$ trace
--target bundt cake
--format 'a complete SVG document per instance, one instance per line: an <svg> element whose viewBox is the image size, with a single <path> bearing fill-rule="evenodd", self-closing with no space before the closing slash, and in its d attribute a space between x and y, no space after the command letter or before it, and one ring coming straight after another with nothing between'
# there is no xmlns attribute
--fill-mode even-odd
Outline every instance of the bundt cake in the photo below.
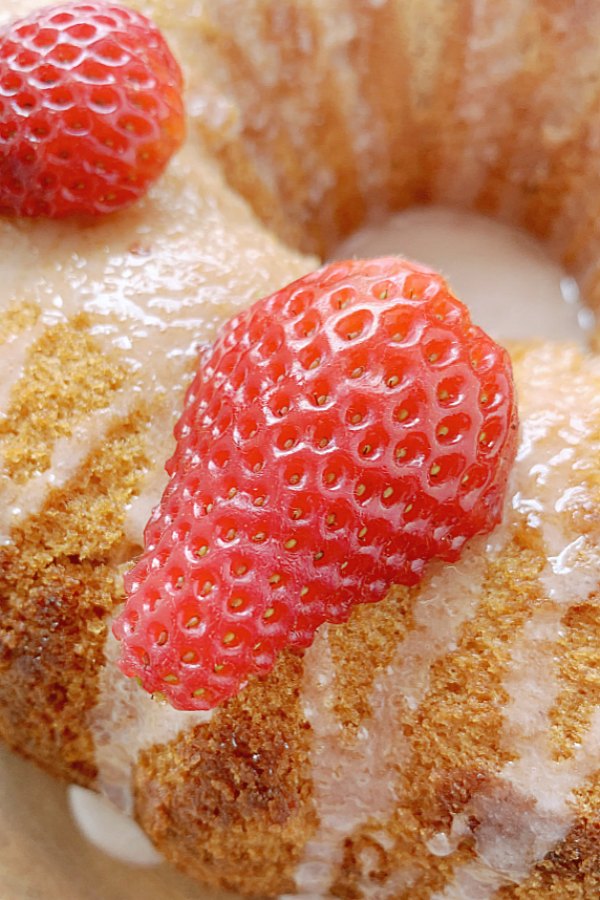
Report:
<svg viewBox="0 0 600 900"><path fill-rule="evenodd" d="M596 148L600 123L599 9L596 4L521 0L507 3L423 0L152 0L130 4L153 17L182 65L187 85L188 138L144 201L96 222L1 219L1 507L0 734L7 745L60 779L100 791L137 820L164 857L203 883L246 894L463 900L600 897L600 686L598 675L600 539L600 359L571 345L538 341L511 346L521 421L520 443L502 523L489 535L472 540L457 563L432 563L420 587L394 587L380 604L358 606L347 623L322 627L309 650L282 653L273 671L212 712L179 712L151 698L118 672L111 623L123 601L123 576L142 549L142 532L167 480L163 466L173 450L172 431L200 353L231 314L305 273L362 223L418 202L467 207L518 224L543 240L579 284L590 308L600 304L600 186ZM0 24L43 4L38 0L4 0Z"/></svg>

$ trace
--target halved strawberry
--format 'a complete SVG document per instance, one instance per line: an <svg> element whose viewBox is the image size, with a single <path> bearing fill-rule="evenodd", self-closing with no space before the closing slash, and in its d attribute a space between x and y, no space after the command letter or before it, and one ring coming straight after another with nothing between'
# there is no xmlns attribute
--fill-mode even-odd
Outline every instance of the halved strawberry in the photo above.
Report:
<svg viewBox="0 0 600 900"><path fill-rule="evenodd" d="M397 258L331 264L258 302L227 324L189 389L184 412L176 428L177 450L167 466L171 481L145 532L146 552L126 579L128 602L114 629L122 644L122 670L139 678L147 691L164 693L176 708L209 709L236 693L250 674L268 672L283 647L307 647L320 623L346 620L355 603L379 601L392 583L415 584L432 557L455 561L469 537L492 529L500 518L507 479L515 454L517 419L510 363L506 352L470 322L468 313L436 273Z"/></svg>

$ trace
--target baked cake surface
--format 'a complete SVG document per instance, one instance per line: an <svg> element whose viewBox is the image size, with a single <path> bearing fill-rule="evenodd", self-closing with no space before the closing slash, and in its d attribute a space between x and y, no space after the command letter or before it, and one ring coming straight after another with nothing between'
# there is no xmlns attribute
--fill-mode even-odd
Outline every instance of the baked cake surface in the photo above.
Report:
<svg viewBox="0 0 600 900"><path fill-rule="evenodd" d="M598 620L600 363L569 346L541 344L513 348L522 423L521 444L504 523L490 538L474 541L458 565L432 568L420 589L394 589L380 606L358 608L347 624L323 629L306 655L284 654L270 678L258 680L210 718L170 712L115 676L109 620L122 598L122 573L141 545L143 526L163 487L172 429L198 354L233 311L313 268L316 261L283 245L263 224L297 247L321 251L371 215L418 200L455 201L512 219L548 239L595 302L600 191L593 146L600 68L590 39L600 13L594 4L510 3L500 23L495 4L382 2L156 2L141 5L165 32L182 62L188 79L189 141L144 202L99 224L0 221L3 285L0 301L1 606L0 639L0 733L7 743L58 776L103 790L137 817L165 856L204 881L248 893L424 898L501 897L593 898L600 895ZM0 11L1 21L42 4L10 0ZM579 65L558 66L568 48ZM515 125L514 109L527 112Z"/></svg>

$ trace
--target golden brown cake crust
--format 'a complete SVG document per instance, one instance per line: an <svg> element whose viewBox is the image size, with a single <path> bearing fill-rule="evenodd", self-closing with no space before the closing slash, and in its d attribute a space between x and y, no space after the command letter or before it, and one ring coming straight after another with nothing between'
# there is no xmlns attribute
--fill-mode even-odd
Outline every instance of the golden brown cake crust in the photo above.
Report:
<svg viewBox="0 0 600 900"><path fill-rule="evenodd" d="M600 193L592 148L600 106L600 66L585 36L599 27L598 7L588 0L575 4L522 0L500 14L493 1L473 6L472 2L333 0L246 0L243 16L235 0L204 5L197 21L197 37L206 52L191 76L208 84L206 111L197 124L210 150L218 157L232 186L249 200L260 217L291 245L325 255L365 220L418 203L437 203L469 208L515 223L548 242L551 250L580 281L588 302L597 309L600 303L600 273L596 264L600 248Z"/></svg>
<svg viewBox="0 0 600 900"><path fill-rule="evenodd" d="M299 703L303 664L301 655L286 653L267 680L255 680L240 695L216 713L211 723L186 733L171 743L142 753L134 777L137 817L155 844L187 872L215 886L256 894L273 894L294 890L293 872L307 840L315 827L316 817L312 804L309 760L310 726L306 723Z"/></svg>
<svg viewBox="0 0 600 900"><path fill-rule="evenodd" d="M137 816L154 841L181 867L209 883L246 894L274 895L292 890L291 878L305 844L314 834L318 815L311 802L309 748L313 736L298 707L304 674L302 656L287 655L269 679L255 682L212 721L170 744L144 752L135 774ZM488 567L484 600L477 616L464 628L458 648L435 664L426 700L414 714L405 708L394 725L412 747L412 761L398 773L397 793L402 799L387 824L373 819L347 838L330 894L350 900L362 897L365 878L387 890L396 872L408 868L419 870L407 893L399 891L388 896L425 900L451 882L454 869L475 859L476 817L470 816L470 832L450 859L433 855L424 848L424 837L449 828L453 818L467 810L474 796L506 796L506 789L496 775L508 758L499 745L502 713L507 701L501 682L514 634L543 602L538 579L543 565L535 532L516 532L500 563ZM582 790L579 817L565 840L541 861L522 885L499 890L498 898L595 898L600 890L600 820L597 813L600 782L598 777ZM357 608L349 622L330 630L330 644L338 673L336 715L350 741L359 721L368 721L373 678L390 659L380 658L378 635L388 634L389 646L396 645L407 592L399 591L377 607L379 626L361 648L361 666L356 665L356 636L370 607ZM516 809L528 803L516 794L508 798ZM581 669L591 676L596 664L590 659Z"/></svg>
<svg viewBox="0 0 600 900"><path fill-rule="evenodd" d="M0 223L0 241L29 261L32 248L49 247L41 284L85 300L75 263L83 258L103 287L118 280L155 300L195 299L209 310L201 340L210 340L230 292L241 304L314 265L268 239L249 211L231 197L202 154L199 137L258 216L293 245L325 250L369 217L416 202L450 202L498 215L550 240L556 254L578 278L591 305L600 303L600 205L595 128L600 106L600 67L588 37L600 28L596 3L512 3L500 29L497 3L472 3L262 0L205 2L151 0L135 4L151 12L177 44L190 84L190 146L146 203L109 224L76 233ZM507 709L517 701L510 682L524 629L553 621L544 526L521 511L495 558L476 545L467 578L482 576L479 597L454 634L430 658L414 636L430 633L420 605L427 592L429 607L440 612L435 568L422 590L393 589L382 605L357 609L348 624L330 629L305 656L286 654L268 680L257 680L206 724L144 749L133 772L137 817L168 858L200 879L245 893L273 895L299 887L313 841L327 843L322 777L332 733L340 733L335 759L363 802L355 758L374 794L381 779L394 790L394 803L355 816L331 857L330 893L348 900L372 891L419 900L451 888L462 870L481 863L480 845L497 809L527 833L536 800L503 777L521 753ZM66 482L48 491L38 509L16 523L0 553L0 734L8 743L55 774L88 785L98 774L90 724L98 694L109 616L121 598L120 568L137 550L125 530L126 506L138 496L153 452L155 405L135 402L117 407L132 372L92 334L100 321L70 311L59 324L41 324L36 282L28 290L9 298L0 323L0 340L7 345L29 331L35 336L21 376L12 387L0 431L6 476L19 489L52 469L56 445L73 435L78 422L115 406L118 414ZM546 644L534 634L541 658L556 656L556 692L547 713L549 767L570 765L590 733L600 698L595 649L600 638L597 593L577 585ZM497 898L595 898L600 896L599 820L600 778L593 773L579 777L565 834L512 885L498 886ZM576 450L583 501L561 517L559 526L598 549L600 415ZM599 371L575 353L553 349L559 375L541 404L550 407L564 384L600 395ZM378 689L404 665L397 648L408 646L415 671L401 670L413 693L393 696L381 729ZM530 346L513 353L523 396L549 360ZM383 775L373 778L368 751L386 729L398 736ZM178 219L198 237L161 270L161 261L184 242ZM207 201L188 220L190 184ZM319 665L332 682L321 694Z"/></svg>
<svg viewBox="0 0 600 900"><path fill-rule="evenodd" d="M400 668L396 677L409 680L405 698L400 690L382 723L405 749L388 773L396 797L387 817L365 813L362 825L350 830L342 846L329 889L332 895L351 900L378 886L384 896L424 900L449 887L463 868L478 864L478 845L491 809L511 811L505 827L528 830L536 801L510 784L503 773L520 759L521 750L510 733L511 677L526 678L528 665L519 662L521 636L555 620L555 602L549 598L547 547L538 525L518 515L500 540L502 549L485 557L485 541L475 542L465 558L466 585L481 578L477 603L444 653L435 653L429 668L422 668L413 640L427 625L421 603L430 603L434 614L450 583L447 568L433 567L424 586L411 590L394 588L380 605L357 607L348 623L330 628L316 655L312 647L300 665L280 664L273 683L256 681L212 722L170 746L147 751L136 774L138 814L151 835L181 867L213 883L245 893L273 895L290 890L289 877L303 859L302 846L318 838L322 801L315 786L324 735L305 730L303 755L292 764L309 775L309 784L284 778L277 782L283 808L293 809L301 794L306 807L294 826L295 841L277 843L276 866L271 868L273 849L258 820L244 841L244 867L238 864L240 824L258 793L272 791L271 775L248 778L246 757L221 738L251 726L253 745L278 752L283 702L286 737L289 714L300 724L299 701L306 712L315 697L308 686L325 651L330 657L334 671L329 706L340 728L339 753L354 752L366 728L370 741L380 740L371 722L377 718L377 690L402 662L402 647L426 680L418 689L419 703L409 703L411 676ZM531 653L554 651L558 686L548 712L549 753L559 766L573 757L587 734L596 702L597 593L592 590L586 602L565 603L558 632L549 631L548 644L533 642ZM566 834L517 886L498 886L498 897L597 897L600 887L598 855L600 780L596 775L575 792L572 823ZM588 482L588 498L565 517L574 534L587 535L595 547L600 524L589 499L597 495L593 462L597 453L600 412L595 410L585 426L588 436L577 461L584 476L573 473L574 483ZM550 361L543 348L515 348L517 384L521 388ZM577 352L565 351L554 357L564 379L578 379L589 365ZM221 791L244 784L246 792L236 796L234 825ZM451 834L455 822L463 822L450 852L436 850L438 835ZM212 854L197 862L202 851L184 838L193 831L202 833L202 845ZM600 372L594 367L590 391L600 387ZM361 771L345 770L349 787ZM236 833L235 852L232 856L231 835Z"/></svg>
<svg viewBox="0 0 600 900"><path fill-rule="evenodd" d="M0 550L0 671L0 732L9 745L42 764L51 773L88 785L94 782L96 771L94 745L86 723L96 701L98 673L103 663L108 616L122 597L121 577L114 563L115 550L125 554L123 524L126 506L134 493L147 461L145 440L149 412L141 405L128 416L117 420L107 434L105 444L85 459L75 478L60 489L50 491L39 512L14 528L12 545ZM76 318L70 325L46 331L30 352L29 361L1 426L6 463L18 483L32 466L41 474L50 467L51 449L58 438L71 434L77 420L89 410L107 408L126 375L106 359L88 333L85 318ZM30 325L36 318L27 314L19 323Z"/></svg>

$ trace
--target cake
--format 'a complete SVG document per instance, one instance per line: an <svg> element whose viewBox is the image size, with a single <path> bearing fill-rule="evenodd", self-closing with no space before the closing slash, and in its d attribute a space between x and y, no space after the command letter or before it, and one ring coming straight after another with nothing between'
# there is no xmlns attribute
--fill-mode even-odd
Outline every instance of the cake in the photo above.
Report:
<svg viewBox="0 0 600 900"><path fill-rule="evenodd" d="M547 5L520 0L499 14L493 3L307 2L157 0L139 5L165 33L187 76L188 142L144 201L98 223L0 221L4 287L1 300L2 622L0 629L0 734L8 745L61 779L101 790L138 821L165 857L201 881L248 894L360 897L463 898L596 897L600 892L600 721L597 671L599 539L600 362L571 346L539 342L511 348L521 416L521 442L502 525L488 538L476 538L454 566L433 564L420 588L393 588L382 604L357 608L347 624L322 628L306 654L284 653L268 678L258 679L212 715L176 712L148 698L117 672L110 624L123 599L122 576L141 549L143 528L165 484L164 463L172 452L172 429L200 351L233 312L314 268L339 240L368 219L416 202L454 203L512 221L544 239L580 284L590 307L597 307L598 184L595 148L600 72L593 36L600 14L592 3ZM3 22L41 4L9 0L0 13Z"/></svg>

